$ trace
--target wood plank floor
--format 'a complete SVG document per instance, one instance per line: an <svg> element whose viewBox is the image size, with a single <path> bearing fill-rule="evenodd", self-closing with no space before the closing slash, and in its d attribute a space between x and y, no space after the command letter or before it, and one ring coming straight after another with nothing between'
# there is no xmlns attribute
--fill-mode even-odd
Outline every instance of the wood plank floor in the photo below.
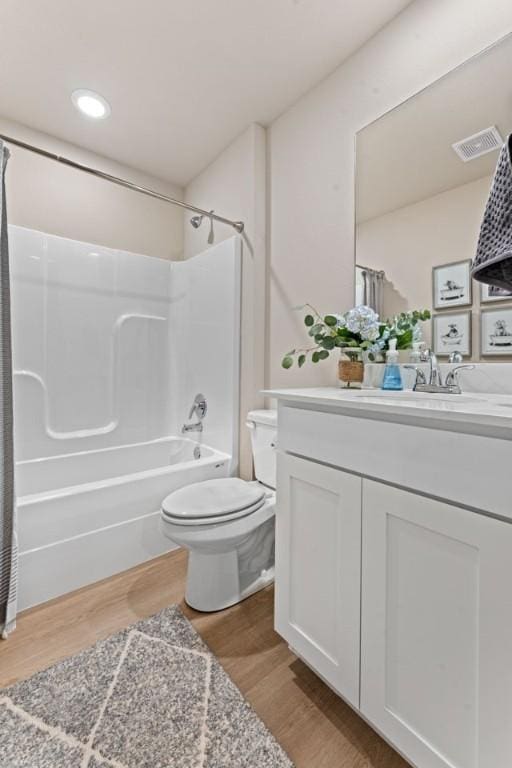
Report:
<svg viewBox="0 0 512 768"><path fill-rule="evenodd" d="M289 650L286 644L273 630L273 589L268 588L235 607L217 614L199 614L184 604L183 597L186 569L186 553L178 550L153 561L25 612L19 616L17 631L6 641L0 641L0 688L26 677L78 651L142 618L149 616L174 603L179 605L259 715L287 752L298 768L410 768L407 763L306 667Z"/></svg>

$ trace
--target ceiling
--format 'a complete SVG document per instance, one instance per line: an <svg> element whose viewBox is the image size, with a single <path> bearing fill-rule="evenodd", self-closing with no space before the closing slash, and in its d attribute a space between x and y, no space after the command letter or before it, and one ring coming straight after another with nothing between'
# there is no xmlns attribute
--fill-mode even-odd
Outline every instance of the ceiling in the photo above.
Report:
<svg viewBox="0 0 512 768"><path fill-rule="evenodd" d="M492 174L496 165L498 150L466 163L462 162L453 151L452 144L493 125L497 126L504 139L512 132L512 85L510 79L512 64L512 35L468 62L361 131L357 137L357 220L362 222Z"/></svg>
<svg viewBox="0 0 512 768"><path fill-rule="evenodd" d="M183 186L221 152L225 146L252 122L268 124L409 4L410 0L182 0L34 0L1 0L0 93L0 115ZM80 87L100 92L111 104L112 114L108 120L94 122L81 117L71 104L70 93Z"/></svg>

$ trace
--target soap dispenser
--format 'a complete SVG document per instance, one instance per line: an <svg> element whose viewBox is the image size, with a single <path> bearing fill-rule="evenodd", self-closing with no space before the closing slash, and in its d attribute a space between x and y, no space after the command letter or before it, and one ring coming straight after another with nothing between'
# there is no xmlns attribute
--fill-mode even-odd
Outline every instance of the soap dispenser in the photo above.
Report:
<svg viewBox="0 0 512 768"><path fill-rule="evenodd" d="M399 363L398 364L399 354L396 349L397 339L393 338L388 341L389 348L386 354L386 363L383 377L382 390L402 390L403 388L402 380Z"/></svg>
<svg viewBox="0 0 512 768"><path fill-rule="evenodd" d="M413 342L412 349L410 353L409 362L412 364L416 365L422 362L421 358L421 354L422 342Z"/></svg>

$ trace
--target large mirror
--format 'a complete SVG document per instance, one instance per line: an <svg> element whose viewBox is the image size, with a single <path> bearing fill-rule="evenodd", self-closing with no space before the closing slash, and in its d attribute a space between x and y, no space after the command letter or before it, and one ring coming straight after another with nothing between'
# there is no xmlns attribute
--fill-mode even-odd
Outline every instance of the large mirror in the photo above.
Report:
<svg viewBox="0 0 512 768"><path fill-rule="evenodd" d="M469 270L475 251L481 222L499 152L504 140L512 131L512 88L509 83L512 64L512 35L466 63L360 131L356 139L356 302L371 305L383 319L413 309L431 309L433 322L423 324L423 339L441 358L459 350L468 359L487 361L512 360L512 294L484 286L471 280Z"/></svg>

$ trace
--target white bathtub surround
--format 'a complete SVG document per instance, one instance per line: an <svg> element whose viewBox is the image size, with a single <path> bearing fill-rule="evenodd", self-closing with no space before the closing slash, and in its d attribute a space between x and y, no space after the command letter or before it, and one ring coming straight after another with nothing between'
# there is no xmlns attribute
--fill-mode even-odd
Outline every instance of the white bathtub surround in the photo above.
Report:
<svg viewBox="0 0 512 768"><path fill-rule="evenodd" d="M237 432L240 256L238 238L233 238L182 264L68 240L19 227L10 227L13 294L14 362L17 479L20 502L20 601L23 608L117 572L174 547L157 529L161 498L186 483L229 474L236 446ZM178 438L196 392L204 391L209 405L203 433L193 433L190 440ZM203 458L194 459L193 449L199 444Z"/></svg>
<svg viewBox="0 0 512 768"><path fill-rule="evenodd" d="M512 517L507 479L512 458L512 395L494 394L448 395L375 391L347 392L334 388L270 391L279 401L279 440L276 527L276 628L296 652L417 768L506 766L512 763L512 675L508 672L512 632L509 587L512 577Z"/></svg>

